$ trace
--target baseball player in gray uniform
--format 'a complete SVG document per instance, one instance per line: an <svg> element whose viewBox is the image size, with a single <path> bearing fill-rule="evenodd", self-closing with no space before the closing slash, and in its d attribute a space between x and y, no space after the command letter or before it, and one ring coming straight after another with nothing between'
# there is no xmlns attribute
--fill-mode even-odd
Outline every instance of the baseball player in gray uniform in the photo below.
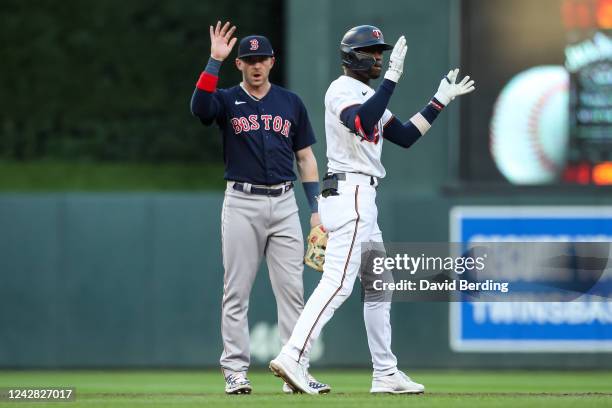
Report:
<svg viewBox="0 0 612 408"><path fill-rule="evenodd" d="M296 177L293 170L294 157L311 210L311 226L320 225L316 197L319 193L317 164L311 146L316 141L305 107L297 95L269 82L269 74L275 62L273 50L268 38L251 34L240 41L235 65L242 73L243 79L240 84L228 89L216 89L221 64L229 55L237 40L232 35L237 27L219 23L210 27L211 53L207 66L197 82L191 103L191 111L205 126L216 122L223 135L226 188L222 214L222 248L225 273L222 306L222 326L223 350L220 361L226 383L225 390L228 394L249 394L252 389L247 373L250 364L249 331L247 316L251 288L262 259L266 259L273 291L277 302L278 322L281 342L285 344L303 307L303 268L304 244L293 187ZM322 393L329 392L330 388L308 375L309 387ZM283 390L288 393L294 391L284 383Z"/></svg>
<svg viewBox="0 0 612 408"><path fill-rule="evenodd" d="M277 357L269 363L271 370L295 388L306 393L317 393L309 387L305 365L313 342L337 309L350 294L360 266L362 243L383 243L382 234L377 222L376 187L386 173L381 161L382 145L385 140L405 148L412 146L429 129L440 112L456 97L474 91L474 82L467 77L456 83L458 70L452 70L443 78L435 95L423 109L404 123L395 117L386 107L401 76L407 47L405 38L401 36L394 47L385 43L381 31L373 25L357 26L347 32L340 44L344 74L331 83L325 97L325 126L327 145L328 171L323 181L322 194L319 204L322 223L329 234L322 279L309 299L287 343ZM371 302L366 296L363 313L373 366L372 393L424 393L424 386L414 381L397 368L397 360L391 349L390 301ZM379 77L382 72L382 57L385 50L392 50L388 69L381 84L376 91L369 86L370 80Z"/></svg>

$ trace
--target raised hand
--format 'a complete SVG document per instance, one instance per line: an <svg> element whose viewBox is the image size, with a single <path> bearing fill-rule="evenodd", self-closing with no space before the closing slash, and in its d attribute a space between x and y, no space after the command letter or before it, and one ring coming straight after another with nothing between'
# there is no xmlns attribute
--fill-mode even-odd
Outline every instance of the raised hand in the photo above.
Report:
<svg viewBox="0 0 612 408"><path fill-rule="evenodd" d="M465 76L460 83L456 83L457 78L459 73L459 69L449 71L447 76L443 78L437 92L434 97L442 103L442 104L447 105L458 96L460 96L471 92L475 90L474 81L470 80L470 76Z"/></svg>
<svg viewBox="0 0 612 408"><path fill-rule="evenodd" d="M211 25L209 31L210 31L211 47L211 57L216 60L221 61L225 60L232 50L238 38L232 36L237 26L231 26L229 21L222 26L221 25L221 21L218 21L215 27Z"/></svg>
<svg viewBox="0 0 612 408"><path fill-rule="evenodd" d="M406 38L402 35L398 40L395 45L392 51L390 56L389 67L384 77L392 81L397 83L402 75L403 71L404 60L406 55L407 49Z"/></svg>

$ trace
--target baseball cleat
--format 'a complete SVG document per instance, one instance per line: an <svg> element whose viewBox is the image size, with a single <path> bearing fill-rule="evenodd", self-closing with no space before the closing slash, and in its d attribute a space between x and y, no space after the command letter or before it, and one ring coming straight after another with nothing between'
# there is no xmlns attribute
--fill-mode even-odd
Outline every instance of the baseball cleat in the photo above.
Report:
<svg viewBox="0 0 612 408"><path fill-rule="evenodd" d="M424 386L411 380L406 374L399 370L394 374L373 379L372 384L371 393L380 393L403 394L422 394L425 390Z"/></svg>
<svg viewBox="0 0 612 408"><path fill-rule="evenodd" d="M294 392L294 390L285 382L283 382L283 384L282 389L283 393L288 394L293 394Z"/></svg>
<svg viewBox="0 0 612 408"><path fill-rule="evenodd" d="M318 391L313 389L309 386L309 380L306 367L285 354L281 353L274 359L270 363L269 367L275 376L279 377L285 381L289 388L298 393L318 394Z"/></svg>
<svg viewBox="0 0 612 408"><path fill-rule="evenodd" d="M327 384L317 381L312 375L308 374L309 384L310 388L314 389L320 394L326 394L331 391L331 387ZM282 388L283 392L287 394L291 394L295 393L291 387L286 383L284 383Z"/></svg>
<svg viewBox="0 0 612 408"><path fill-rule="evenodd" d="M240 372L236 373L232 373L225 377L226 382L225 389L225 394L250 394L252 390L251 384L244 372Z"/></svg>

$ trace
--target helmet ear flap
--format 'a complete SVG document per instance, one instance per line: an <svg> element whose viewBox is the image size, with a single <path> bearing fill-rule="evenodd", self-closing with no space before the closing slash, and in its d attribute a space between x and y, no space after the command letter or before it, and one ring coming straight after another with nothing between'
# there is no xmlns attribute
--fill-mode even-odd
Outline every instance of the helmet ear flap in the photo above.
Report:
<svg viewBox="0 0 612 408"><path fill-rule="evenodd" d="M352 70L353 70L358 67L359 62L354 52L352 51L350 52L342 52L342 65Z"/></svg>
<svg viewBox="0 0 612 408"><path fill-rule="evenodd" d="M353 55L353 51L350 47L342 45L340 50L342 65L347 67L349 68L354 65L355 61L355 56Z"/></svg>
<svg viewBox="0 0 612 408"><path fill-rule="evenodd" d="M376 62L375 58L368 54L360 52L356 50L347 47L343 47L341 51L342 65L353 71L369 71Z"/></svg>
<svg viewBox="0 0 612 408"><path fill-rule="evenodd" d="M376 60L372 55L362 52L358 50L354 50L353 52L358 65L359 65L359 70L365 71L369 71L376 62Z"/></svg>
<svg viewBox="0 0 612 408"><path fill-rule="evenodd" d="M341 53L342 65L353 71L369 71L376 61L375 58L368 54L359 51L348 45L342 44L341 47Z"/></svg>

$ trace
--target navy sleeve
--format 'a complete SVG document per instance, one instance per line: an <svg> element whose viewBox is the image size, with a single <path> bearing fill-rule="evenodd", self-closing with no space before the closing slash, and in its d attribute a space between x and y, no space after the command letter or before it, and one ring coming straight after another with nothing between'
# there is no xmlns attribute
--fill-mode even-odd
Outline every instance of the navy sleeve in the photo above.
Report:
<svg viewBox="0 0 612 408"><path fill-rule="evenodd" d="M421 116L420 121L426 125L422 131L411 121L402 124L400 120L394 117L384 128L384 138L389 141L402 147L408 148L418 140L427 130L431 124L433 124L439 113L444 106L438 100L434 98L427 106L420 111Z"/></svg>
<svg viewBox="0 0 612 408"><path fill-rule="evenodd" d="M422 135L418 129L413 123L409 121L403 124L401 121L394 117L387 125L384 130L384 139L402 147L408 148L418 140Z"/></svg>
<svg viewBox="0 0 612 408"><path fill-rule="evenodd" d="M212 93L196 88L191 99L191 110L192 114L200 119L203 124L210 125L216 119L219 124L221 122L225 111L223 101L219 91Z"/></svg>
<svg viewBox="0 0 612 408"><path fill-rule="evenodd" d="M303 103L300 99L296 97L298 106L298 120L296 124L296 127L293 138L293 148L294 152L295 152L312 145L316 142L315 136L309 118L307 111Z"/></svg>
<svg viewBox="0 0 612 408"><path fill-rule="evenodd" d="M372 134L375 126L382 116L389 103L390 98L393 93L395 86L395 82L385 79L380 85L375 93L367 101L362 104L346 108L341 114L340 117L344 125L363 138L369 141L375 141Z"/></svg>
<svg viewBox="0 0 612 408"><path fill-rule="evenodd" d="M358 134L357 130L355 126L355 118L357 117L359 109L362 105L354 105L346 108L341 112L340 117L342 123L353 132L357 135Z"/></svg>
<svg viewBox="0 0 612 408"><path fill-rule="evenodd" d="M219 71L221 67L221 61L216 60L211 57L208 61L207 66L200 76L191 99L191 110L192 114L200 119L203 124L210 125L216 119L221 126L221 121L224 116L224 108L223 99L216 87L218 81Z"/></svg>

